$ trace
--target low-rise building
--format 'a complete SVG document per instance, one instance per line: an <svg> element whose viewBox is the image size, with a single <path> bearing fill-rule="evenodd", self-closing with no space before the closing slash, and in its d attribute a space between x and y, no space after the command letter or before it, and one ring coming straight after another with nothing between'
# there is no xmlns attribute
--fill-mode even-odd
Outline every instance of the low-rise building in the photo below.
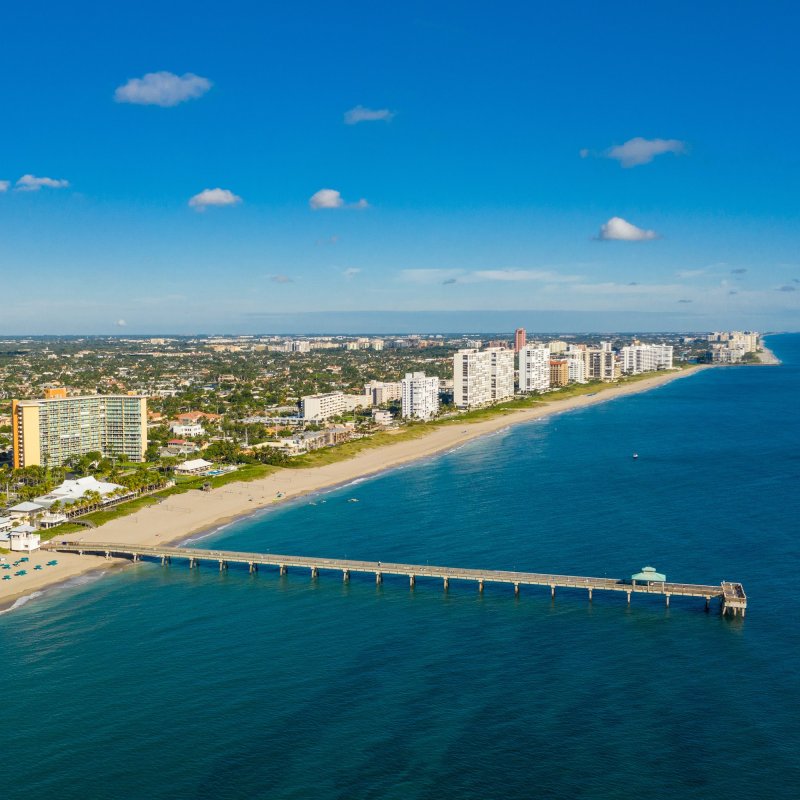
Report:
<svg viewBox="0 0 800 800"><path fill-rule="evenodd" d="M331 392L305 396L301 398L301 415L305 421L323 421L335 416L339 416L366 404L366 395L351 395L340 392Z"/></svg>
<svg viewBox="0 0 800 800"><path fill-rule="evenodd" d="M187 476L190 475L200 475L205 474L215 466L210 462L204 459L193 459L177 465L174 470L177 475Z"/></svg>
<svg viewBox="0 0 800 800"><path fill-rule="evenodd" d="M10 508L6 512L16 525L26 521L30 522L34 520L40 515L46 511L47 507L39 503L28 501L24 501Z"/></svg>
<svg viewBox="0 0 800 800"><path fill-rule="evenodd" d="M82 478L66 480L46 494L35 498L35 503L49 510L57 503L64 508L85 498L89 493L93 493L101 498L101 502L106 503L113 499L133 496L135 492L126 490L120 485L111 482L99 481L93 476L87 476Z"/></svg>
<svg viewBox="0 0 800 800"><path fill-rule="evenodd" d="M296 433L292 438L295 448L298 452L308 452L346 442L352 438L353 430L351 427L343 426L334 426L318 431L309 431Z"/></svg>
<svg viewBox="0 0 800 800"><path fill-rule="evenodd" d="M203 436L205 432L204 428L198 423L189 423L185 424L178 422L172 422L169 427L171 432L180 437L192 437Z"/></svg>
<svg viewBox="0 0 800 800"><path fill-rule="evenodd" d="M8 532L9 550L17 552L31 552L40 548L40 536L31 525L22 525L12 529Z"/></svg>

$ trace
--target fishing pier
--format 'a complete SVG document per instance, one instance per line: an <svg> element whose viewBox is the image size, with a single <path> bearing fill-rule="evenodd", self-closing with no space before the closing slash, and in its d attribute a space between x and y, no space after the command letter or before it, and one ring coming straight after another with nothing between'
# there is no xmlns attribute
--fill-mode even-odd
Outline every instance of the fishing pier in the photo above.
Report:
<svg viewBox="0 0 800 800"><path fill-rule="evenodd" d="M160 560L163 565L171 564L173 558L187 561L189 568L197 568L203 562L212 562L223 572L231 564L247 565L251 573L258 572L260 567L275 568L282 577L291 569L308 571L312 579L317 579L321 570L340 573L344 582L349 582L352 573L374 574L375 583L381 585L385 576L398 576L407 579L412 590L418 578L440 579L446 592L452 581L465 581L475 583L479 592L483 592L486 584L505 584L513 587L515 596L519 596L521 586L539 586L548 588L554 599L557 589L582 590L591 602L595 591L625 593L629 606L634 594L659 595L669 607L671 597L694 597L703 599L707 611L712 600L719 600L721 613L745 616L747 600L742 584L727 581L717 585L690 584L661 581L626 581L621 579L577 576L397 563L256 553L171 546L140 546L123 544L73 541L60 543L51 541L42 546L44 550L99 555L107 558L128 557L135 562L144 559Z"/></svg>

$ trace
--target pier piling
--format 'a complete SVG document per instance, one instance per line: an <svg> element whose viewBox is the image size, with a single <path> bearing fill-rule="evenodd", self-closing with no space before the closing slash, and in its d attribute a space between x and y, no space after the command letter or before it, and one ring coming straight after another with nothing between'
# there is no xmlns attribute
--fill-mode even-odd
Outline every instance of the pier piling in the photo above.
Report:
<svg viewBox="0 0 800 800"><path fill-rule="evenodd" d="M350 571L346 569L342 571L342 577L343 583L349 583L350 579Z"/></svg>

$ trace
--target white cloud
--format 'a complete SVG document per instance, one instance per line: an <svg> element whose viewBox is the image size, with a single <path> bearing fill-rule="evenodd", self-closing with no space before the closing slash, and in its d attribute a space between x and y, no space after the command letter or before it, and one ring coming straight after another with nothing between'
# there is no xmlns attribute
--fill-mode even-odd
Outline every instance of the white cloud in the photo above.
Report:
<svg viewBox="0 0 800 800"><path fill-rule="evenodd" d="M54 179L47 177L38 177L31 174L26 174L19 178L16 183L16 189L20 191L37 191L43 187L54 188L64 188L69 186L69 181L62 179Z"/></svg>
<svg viewBox="0 0 800 800"><path fill-rule="evenodd" d="M122 319L118 319L115 324L118 327L125 327L127 324L126 320Z"/></svg>
<svg viewBox="0 0 800 800"><path fill-rule="evenodd" d="M330 189L321 189L313 194L309 200L310 207L315 210L339 208L343 207L344 202L339 191Z"/></svg>
<svg viewBox="0 0 800 800"><path fill-rule="evenodd" d="M342 273L346 280L350 280L362 271L360 268L347 268Z"/></svg>
<svg viewBox="0 0 800 800"><path fill-rule="evenodd" d="M707 269L696 269L694 270L683 270L676 272L676 277L683 279L698 277L707 273Z"/></svg>
<svg viewBox="0 0 800 800"><path fill-rule="evenodd" d="M469 284L491 282L528 282L553 283L572 282L578 280L577 276L563 274L549 270L504 269L468 271L457 269L433 269L406 269L401 271L401 276L404 281L419 284Z"/></svg>
<svg viewBox="0 0 800 800"><path fill-rule="evenodd" d="M640 228L619 217L613 217L601 226L597 239L603 241L617 240L618 241L645 241L659 238L658 234L654 231Z"/></svg>
<svg viewBox="0 0 800 800"><path fill-rule="evenodd" d="M211 81L192 73L186 73L181 76L166 71L145 74L142 78L131 79L126 83L115 90L114 98L116 102L144 105L155 105L163 107L171 107L186 101L200 97L208 91L212 85Z"/></svg>
<svg viewBox="0 0 800 800"><path fill-rule="evenodd" d="M466 276L466 280L477 281L529 281L552 282L566 282L577 280L576 276L562 275L553 271L545 270L500 269L502 270L481 270L470 273Z"/></svg>
<svg viewBox="0 0 800 800"><path fill-rule="evenodd" d="M354 125L366 121L390 121L393 117L395 113L387 109L372 109L359 105L347 111L344 115L344 122L348 125Z"/></svg>
<svg viewBox="0 0 800 800"><path fill-rule="evenodd" d="M293 279L286 275L282 274L271 275L271 281L280 284L284 284L293 283Z"/></svg>
<svg viewBox="0 0 800 800"><path fill-rule="evenodd" d="M314 193L309 200L309 206L314 210L347 208L364 209L369 207L368 202L363 198L355 203L346 204L339 191L336 190L323 188Z"/></svg>
<svg viewBox="0 0 800 800"><path fill-rule="evenodd" d="M5 192L9 189L10 185L10 181L6 180L0 180L0 193Z"/></svg>
<svg viewBox="0 0 800 800"><path fill-rule="evenodd" d="M203 211L210 206L230 206L242 202L242 198L236 195L229 190L220 188L206 189L190 198L188 204L199 211Z"/></svg>
<svg viewBox="0 0 800 800"><path fill-rule="evenodd" d="M635 137L620 145L614 146L605 151L604 156L619 162L623 168L628 168L649 163L657 156L666 153L672 153L677 155L684 154L687 149L686 143L676 139L645 139L641 137Z"/></svg>
<svg viewBox="0 0 800 800"><path fill-rule="evenodd" d="M628 296L633 297L648 296L661 299L670 299L684 293L687 287L677 284L645 284L638 282L631 282L624 284L611 281L596 283L579 283L569 288L574 292L592 297L609 296L620 298Z"/></svg>

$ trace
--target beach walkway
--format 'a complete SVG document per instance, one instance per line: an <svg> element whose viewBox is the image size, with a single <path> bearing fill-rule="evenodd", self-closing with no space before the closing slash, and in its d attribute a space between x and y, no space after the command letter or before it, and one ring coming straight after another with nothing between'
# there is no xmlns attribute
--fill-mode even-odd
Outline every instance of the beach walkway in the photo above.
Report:
<svg viewBox="0 0 800 800"><path fill-rule="evenodd" d="M50 541L43 548L53 551L101 555L106 558L123 556L138 561L144 558L160 560L162 564L170 564L173 558L186 559L190 568L197 568L201 562L212 562L218 565L220 571L227 569L229 564L246 564L251 572L257 572L260 566L276 568L280 575L285 575L289 568L308 570L313 579L318 578L320 570L340 572L344 581L349 581L351 573L364 573L374 575L376 584L381 584L385 575L406 577L411 587L415 586L417 578L432 578L441 580L446 591L451 581L468 581L476 583L479 591L483 591L486 583L501 583L513 586L515 595L519 595L521 585L549 587L553 598L557 589L583 590L591 601L595 590L625 593L629 605L633 594L662 595L668 607L672 596L704 598L707 610L712 599L719 599L722 613L744 616L747 602L742 584L732 582L710 585L658 582L634 583L620 579L493 570L327 558L192 548L165 545L151 546L96 542Z"/></svg>

